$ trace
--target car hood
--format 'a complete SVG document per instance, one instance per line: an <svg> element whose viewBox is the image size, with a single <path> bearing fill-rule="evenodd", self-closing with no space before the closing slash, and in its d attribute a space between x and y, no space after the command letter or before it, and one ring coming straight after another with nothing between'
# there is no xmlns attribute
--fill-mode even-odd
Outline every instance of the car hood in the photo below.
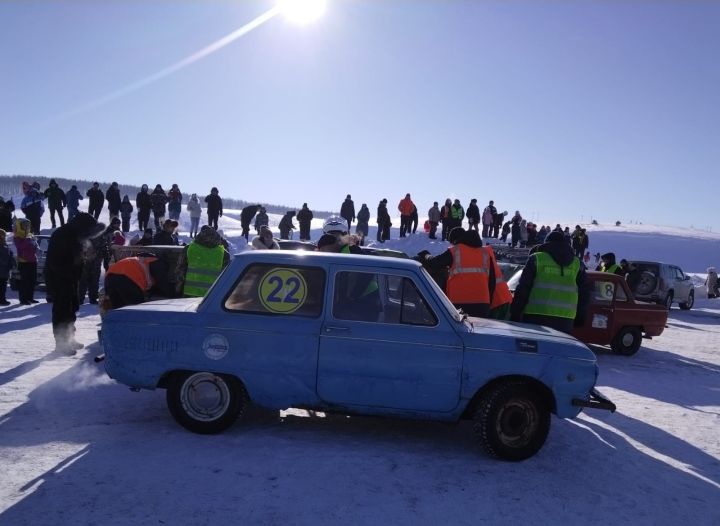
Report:
<svg viewBox="0 0 720 526"><path fill-rule="evenodd" d="M103 323L110 323L118 321L154 324L158 322L158 316L162 316L163 323L173 323L175 315L183 318L196 312L202 298L177 298L175 299L162 299L158 300L111 310L106 313L103 319Z"/></svg>
<svg viewBox="0 0 720 526"><path fill-rule="evenodd" d="M543 326L513 322L508 322L477 318L468 318L465 325L469 330L462 336L467 350L473 350L532 353L591 361L596 361L595 354L584 344L572 336L562 332Z"/></svg>

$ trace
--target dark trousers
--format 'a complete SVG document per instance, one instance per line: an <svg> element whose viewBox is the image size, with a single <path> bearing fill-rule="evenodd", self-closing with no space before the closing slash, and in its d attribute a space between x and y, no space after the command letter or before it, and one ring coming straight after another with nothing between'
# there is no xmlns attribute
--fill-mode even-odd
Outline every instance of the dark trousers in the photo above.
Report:
<svg viewBox="0 0 720 526"><path fill-rule="evenodd" d="M450 230L451 223L449 219L447 219L442 221L441 239L444 241L447 240L448 235Z"/></svg>
<svg viewBox="0 0 720 526"><path fill-rule="evenodd" d="M102 258L98 257L90 261L86 261L84 265L78 289L78 300L80 304L84 303L86 293L91 302L98 302L98 296L99 282L101 270Z"/></svg>
<svg viewBox="0 0 720 526"><path fill-rule="evenodd" d="M138 227L140 231L144 231L148 226L150 214L150 209L138 209L137 215L138 223Z"/></svg>
<svg viewBox="0 0 720 526"><path fill-rule="evenodd" d="M122 232L126 233L130 231L130 227L131 217L129 216L122 216L121 220L122 222Z"/></svg>
<svg viewBox="0 0 720 526"><path fill-rule="evenodd" d="M490 237L497 239L499 236L501 225L494 224L490 229L491 230Z"/></svg>
<svg viewBox="0 0 720 526"><path fill-rule="evenodd" d="M164 218L165 214L164 212L153 210L154 222L156 232L160 230L161 230L161 220Z"/></svg>
<svg viewBox="0 0 720 526"><path fill-rule="evenodd" d="M102 209L102 205L95 205L91 203L89 206L88 211L89 214L93 215L93 216L96 220L98 219Z"/></svg>
<svg viewBox="0 0 720 526"><path fill-rule="evenodd" d="M18 262L17 266L20 276L20 280L18 292L20 303L32 301L34 298L34 291L37 279L37 262Z"/></svg>
<svg viewBox="0 0 720 526"><path fill-rule="evenodd" d="M248 240L249 242L249 233L250 227L249 223L241 223L242 233L241 231L241 236L245 238L247 242Z"/></svg>
<svg viewBox="0 0 720 526"><path fill-rule="evenodd" d="M77 208L72 208L68 207L68 221L69 221L79 213L79 212Z"/></svg>
<svg viewBox="0 0 720 526"><path fill-rule="evenodd" d="M400 224L400 232L399 237L405 237L405 235L411 231L411 216L401 215Z"/></svg>
<svg viewBox="0 0 720 526"><path fill-rule="evenodd" d="M57 280L48 284L53 297L52 308L52 317L53 333L57 343L66 342L70 341L74 339L76 314L79 308L78 293L78 282L70 280Z"/></svg>
<svg viewBox="0 0 720 526"><path fill-rule="evenodd" d="M429 237L431 239L436 239L436 235L438 224L437 222L429 221L430 226Z"/></svg>
<svg viewBox="0 0 720 526"><path fill-rule="evenodd" d="M49 210L51 221L52 228L56 228L55 213L57 213L61 227L65 224L64 216L62 207L58 208L50 207Z"/></svg>
<svg viewBox="0 0 720 526"><path fill-rule="evenodd" d="M218 221L219 215L218 213L212 214L208 213L208 225L212 227L216 230L218 230Z"/></svg>
<svg viewBox="0 0 720 526"><path fill-rule="evenodd" d="M8 280L7 278L0 278L0 303L3 303L7 301L6 298L6 292Z"/></svg>
<svg viewBox="0 0 720 526"><path fill-rule="evenodd" d="M492 230L492 225L488 224L483 224L482 235L483 238L490 237L491 234L490 233Z"/></svg>
<svg viewBox="0 0 720 526"><path fill-rule="evenodd" d="M306 223L302 222L301 224L300 222L300 232L299 234L300 240L310 240L310 223Z"/></svg>
<svg viewBox="0 0 720 526"><path fill-rule="evenodd" d="M126 276L119 274L110 274L105 276L104 286L106 296L109 298L112 308L119 308L128 305L135 305L144 302L144 294L140 287L131 279Z"/></svg>

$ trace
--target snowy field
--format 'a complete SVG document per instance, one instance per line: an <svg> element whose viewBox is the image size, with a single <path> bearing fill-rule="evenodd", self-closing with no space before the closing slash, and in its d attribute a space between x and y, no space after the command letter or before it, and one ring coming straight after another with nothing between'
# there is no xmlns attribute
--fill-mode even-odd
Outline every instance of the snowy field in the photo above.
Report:
<svg viewBox="0 0 720 526"><path fill-rule="evenodd" d="M325 524L547 524L720 525L720 300L706 300L703 288L697 288L695 307L690 311L672 309L664 335L644 342L635 357L614 356L607 348L595 347L601 371L597 386L619 406L615 414L590 410L573 421L554 419L547 443L537 456L519 464L488 459L475 444L468 422L455 425L362 417L254 410L246 421L217 436L196 436L175 424L165 406L164 391L134 393L108 378L92 358L101 352L97 343L98 315L96 305L83 304L79 313L77 338L87 346L75 358L55 357L50 322L50 304L19 306L15 292L8 295L13 305L0 309L0 525ZM680 264L701 286L705 267L720 263L718 234L639 225L589 228L591 252L613 250L620 257L658 259ZM385 244L412 254L424 248L439 254L446 246L419 234ZM246 249L239 235L239 212L227 211L219 223L237 251ZM313 238L317 239L321 221L314 223ZM186 232L188 221L183 214L180 229Z"/></svg>

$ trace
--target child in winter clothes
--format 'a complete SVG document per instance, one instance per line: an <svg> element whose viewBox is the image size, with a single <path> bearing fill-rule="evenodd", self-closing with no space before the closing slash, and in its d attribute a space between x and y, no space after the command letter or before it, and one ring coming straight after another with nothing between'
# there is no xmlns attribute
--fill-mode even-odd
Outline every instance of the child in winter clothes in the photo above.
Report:
<svg viewBox="0 0 720 526"><path fill-rule="evenodd" d="M191 223L190 232L190 237L193 238L198 234L199 221L202 213L202 208L198 197L196 193L193 193L189 201L186 206L186 210L189 212L190 216Z"/></svg>
<svg viewBox="0 0 720 526"><path fill-rule="evenodd" d="M28 305L39 302L33 298L37 275L37 254L38 246L31 231L31 224L29 220L22 218L17 218L16 221L13 241L15 245L17 254L17 266L20 276L19 291L19 299L21 304Z"/></svg>
<svg viewBox="0 0 720 526"><path fill-rule="evenodd" d="M6 243L6 231L1 229L0 230L0 306L6 306L10 304L6 298L6 291L8 278L11 270L15 268L16 262L14 257Z"/></svg>

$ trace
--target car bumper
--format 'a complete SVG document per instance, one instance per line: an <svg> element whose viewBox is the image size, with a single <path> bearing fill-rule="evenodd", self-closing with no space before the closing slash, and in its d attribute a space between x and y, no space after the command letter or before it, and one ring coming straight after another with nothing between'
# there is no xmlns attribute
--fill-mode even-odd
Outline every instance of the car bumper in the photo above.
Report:
<svg viewBox="0 0 720 526"><path fill-rule="evenodd" d="M590 392L587 399L582 399L576 398L572 400L572 405L576 407L590 408L608 410L615 413L616 405L594 388Z"/></svg>

